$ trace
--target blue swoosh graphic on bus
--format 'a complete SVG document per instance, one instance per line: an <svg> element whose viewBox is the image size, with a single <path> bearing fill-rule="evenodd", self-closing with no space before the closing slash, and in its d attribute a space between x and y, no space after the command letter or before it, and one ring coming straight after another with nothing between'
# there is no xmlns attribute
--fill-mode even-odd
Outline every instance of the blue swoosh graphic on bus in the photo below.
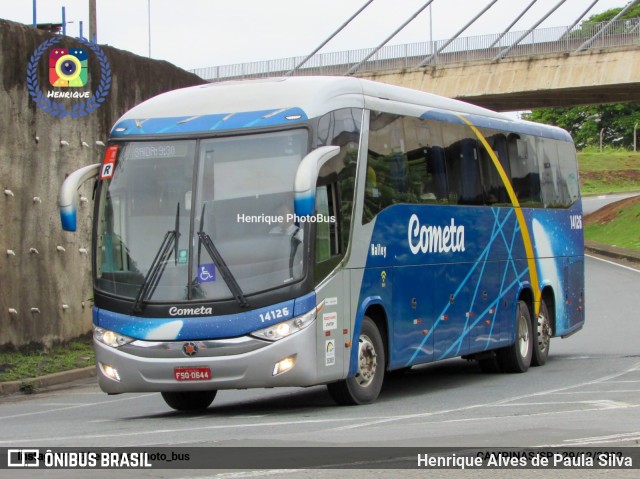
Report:
<svg viewBox="0 0 640 479"><path fill-rule="evenodd" d="M508 209L504 218L500 222L499 217L499 212L492 208L494 216L494 223L491 235L486 246L465 277L460 283L453 296L456 297L465 286L472 276L479 264L485 265L495 241L500 236L505 239L502 231L509 218L512 216L513 209ZM444 307L438 316L432 328L416 349L407 364L413 363L421 349L440 324L453 303L448 302ZM466 324L460 336L438 359L442 359L448 356L455 344L461 345L462 339L472 330ZM512 266L517 273L517 268L509 249L509 258L505 265L505 271ZM502 292L494 302L498 301L515 285L520 281L514 281L506 290ZM524 276L529 269L526 269L518 275L518 280ZM476 289L478 287L482 278L482 273L477 281ZM518 227L516 220L514 227L514 236ZM472 311L472 307L476 296L467 310ZM471 327L479 322L481 318L479 317ZM459 346L456 354L461 350Z"/></svg>
<svg viewBox="0 0 640 479"><path fill-rule="evenodd" d="M294 107L283 109L275 109L256 111L205 115L155 118L127 119L121 121L115 125L111 132L111 137L115 138L140 135L191 133L265 127L304 122L309 118L301 108Z"/></svg>
<svg viewBox="0 0 640 479"><path fill-rule="evenodd" d="M304 296L270 306L249 311L226 315L193 317L194 316L157 318L135 317L127 314L117 313L94 307L93 318L95 325L127 336L142 340L157 341L216 339L238 337L303 314L316 307L316 293L312 292ZM276 320L263 322L260 316L276 310L284 311L284 307L288 309L288 314Z"/></svg>

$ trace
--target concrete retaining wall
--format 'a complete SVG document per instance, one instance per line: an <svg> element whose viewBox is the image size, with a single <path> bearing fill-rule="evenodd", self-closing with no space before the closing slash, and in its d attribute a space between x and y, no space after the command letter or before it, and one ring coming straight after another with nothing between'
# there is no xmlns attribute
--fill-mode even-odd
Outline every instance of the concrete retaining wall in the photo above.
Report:
<svg viewBox="0 0 640 479"><path fill-rule="evenodd" d="M21 346L30 343L48 345L73 338L85 333L91 329L90 232L93 211L92 182L87 182L80 192L87 200L78 207L78 233L66 233L61 230L57 206L57 195L64 178L79 167L101 161L104 150L96 141L106 143L109 130L117 118L137 103L168 90L204 83L201 79L166 62L152 60L108 47L101 47L111 63L112 75L111 91L101 107L84 118L54 118L36 107L27 90L27 65L34 50L52 36L21 24L0 20L0 347L7 345ZM39 85L41 90L53 89L48 82L48 50L38 64ZM89 59L89 75L92 92L97 88L101 73L98 59L90 52ZM66 38L59 45L63 47L82 47L77 41ZM72 105L75 100L57 100Z"/></svg>

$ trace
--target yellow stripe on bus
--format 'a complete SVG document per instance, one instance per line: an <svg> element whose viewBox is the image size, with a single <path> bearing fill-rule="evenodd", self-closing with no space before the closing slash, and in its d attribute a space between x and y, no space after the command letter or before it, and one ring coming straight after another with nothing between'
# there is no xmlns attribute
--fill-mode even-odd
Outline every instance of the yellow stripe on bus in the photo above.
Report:
<svg viewBox="0 0 640 479"><path fill-rule="evenodd" d="M465 117L458 115L458 117L466 123L473 131L482 144L489 155L501 178L514 208L518 223L520 227L530 272L531 285L533 289L534 299L535 317L539 315L540 302L541 292L540 294L538 275L531 237L520 205L514 190L506 173L495 153L482 133Z"/></svg>

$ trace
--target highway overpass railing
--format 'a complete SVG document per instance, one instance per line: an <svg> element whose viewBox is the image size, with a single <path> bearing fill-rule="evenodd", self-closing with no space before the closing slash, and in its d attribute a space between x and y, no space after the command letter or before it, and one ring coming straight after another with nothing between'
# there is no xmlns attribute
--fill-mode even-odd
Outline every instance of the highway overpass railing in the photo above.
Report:
<svg viewBox="0 0 640 479"><path fill-rule="evenodd" d="M572 53L597 34L605 23L586 23L569 30L568 26L537 29L530 32L518 44L514 45L525 32L510 32L503 36L499 33L487 35L457 38L441 52L433 57L426 67L456 64L479 61L483 62L492 61L506 49L512 47L502 59L547 54ZM448 40L385 46L359 68L358 73L362 73L414 68L439 50ZM204 79L212 82L224 80L282 76L294 68L305 56L285 58L195 69L191 71ZM364 49L317 54L305 63L304 67L296 71L294 75L345 75L350 68L359 63L375 49ZM640 45L640 18L615 21L589 44L589 50L635 45Z"/></svg>

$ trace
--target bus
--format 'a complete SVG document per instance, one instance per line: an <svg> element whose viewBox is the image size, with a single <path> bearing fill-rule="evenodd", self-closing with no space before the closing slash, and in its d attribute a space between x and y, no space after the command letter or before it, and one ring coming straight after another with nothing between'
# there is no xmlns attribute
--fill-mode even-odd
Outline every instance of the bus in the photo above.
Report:
<svg viewBox="0 0 640 479"><path fill-rule="evenodd" d="M552 337L569 337L584 325L584 265L582 215L575 148L569 134L559 128L513 119L496 112L432 94L351 77L297 77L214 83L167 92L137 105L118 120L111 132L102 163L83 167L66 178L59 193L63 229L75 231L77 191L83 182L96 178L92 244L94 297L93 330L99 385L105 393L160 392L169 407L179 410L206 409L218 390L325 385L338 404L367 404L378 398L386 373L454 357L477 361L482 371L521 372L546 363Z"/></svg>

